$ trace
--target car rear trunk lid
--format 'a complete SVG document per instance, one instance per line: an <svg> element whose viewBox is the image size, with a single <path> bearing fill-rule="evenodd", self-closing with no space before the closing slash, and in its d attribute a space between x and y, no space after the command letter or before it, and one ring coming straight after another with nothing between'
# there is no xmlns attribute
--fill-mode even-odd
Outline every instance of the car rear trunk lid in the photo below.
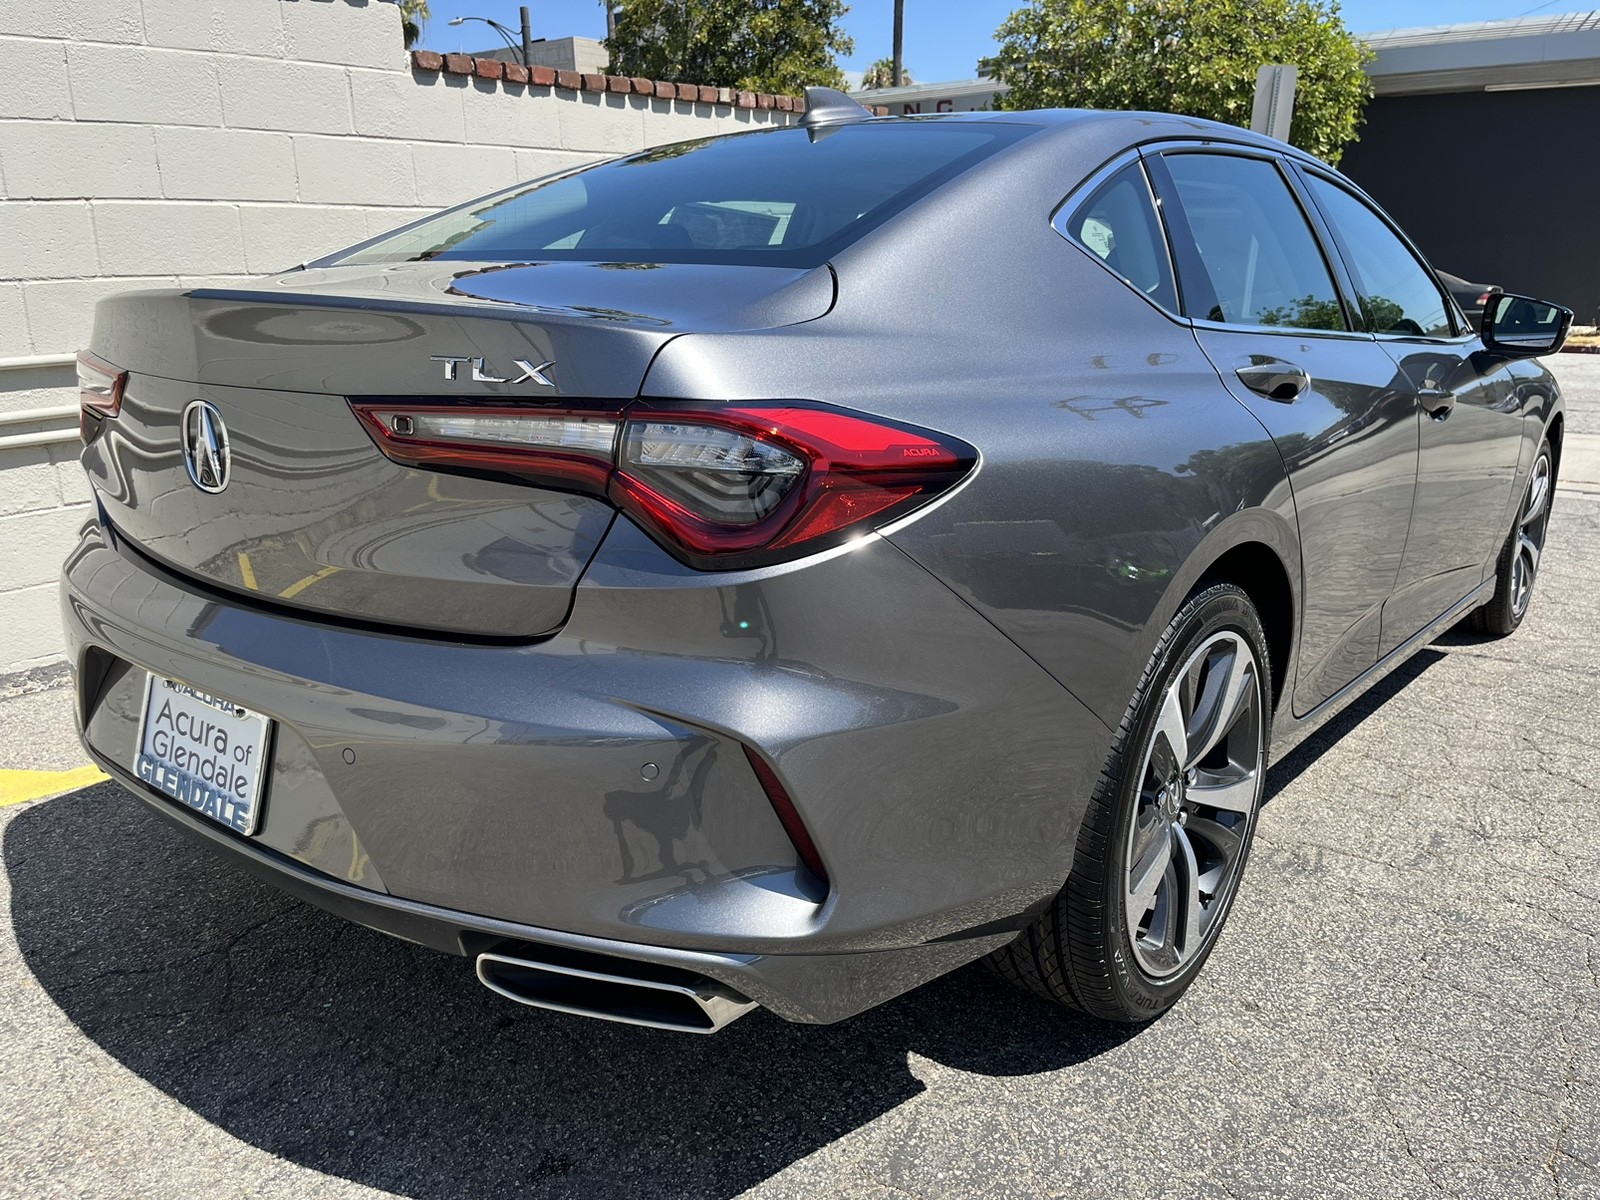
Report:
<svg viewBox="0 0 1600 1200"><path fill-rule="evenodd" d="M104 422L82 456L103 509L120 538L171 570L273 603L424 634L531 640L561 627L579 577L615 515L603 500L525 484L400 466L381 455L349 406L352 399L398 396L512 405L612 408L634 398L658 349L680 332L767 328L821 316L833 303L830 271L679 264L417 264L292 272L246 290L157 291L111 297L97 308L93 352L131 373L119 416ZM220 491L200 487L185 460L185 413L204 405L227 440L227 477Z"/></svg>

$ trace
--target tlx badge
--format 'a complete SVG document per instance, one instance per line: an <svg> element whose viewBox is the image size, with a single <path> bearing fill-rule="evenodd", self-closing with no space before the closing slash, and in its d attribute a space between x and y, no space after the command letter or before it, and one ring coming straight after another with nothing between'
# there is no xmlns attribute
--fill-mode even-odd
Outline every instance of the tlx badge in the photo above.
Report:
<svg viewBox="0 0 1600 1200"><path fill-rule="evenodd" d="M515 377L503 377L493 374L485 367L485 357L432 355L430 360L444 363L444 377L446 381L456 381L461 378L458 370L463 363L470 366L470 380L474 382L518 384L529 382L548 387L555 387L554 381L544 373L556 365L554 359L536 364L523 360L512 360L521 373Z"/></svg>

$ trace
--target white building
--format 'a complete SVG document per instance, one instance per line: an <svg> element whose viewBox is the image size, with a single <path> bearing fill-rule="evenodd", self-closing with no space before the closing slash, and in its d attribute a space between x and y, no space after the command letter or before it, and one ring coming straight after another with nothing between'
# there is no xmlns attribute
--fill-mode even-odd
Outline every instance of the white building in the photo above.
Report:
<svg viewBox="0 0 1600 1200"><path fill-rule="evenodd" d="M901 87L860 90L852 93L853 98L865 106L884 106L890 116L913 115L947 112L983 111L992 107L992 101L1007 90L1005 85L986 78L963 81L906 85Z"/></svg>

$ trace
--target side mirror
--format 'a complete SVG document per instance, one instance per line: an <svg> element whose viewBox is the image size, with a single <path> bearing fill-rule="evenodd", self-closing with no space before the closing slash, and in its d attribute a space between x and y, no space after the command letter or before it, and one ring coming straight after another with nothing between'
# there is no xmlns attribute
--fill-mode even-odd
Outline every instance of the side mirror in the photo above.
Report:
<svg viewBox="0 0 1600 1200"><path fill-rule="evenodd" d="M1573 310L1563 306L1519 295L1500 293L1489 297L1483 316L1481 334L1484 345L1490 352L1512 357L1533 357L1556 353L1563 346L1574 318Z"/></svg>

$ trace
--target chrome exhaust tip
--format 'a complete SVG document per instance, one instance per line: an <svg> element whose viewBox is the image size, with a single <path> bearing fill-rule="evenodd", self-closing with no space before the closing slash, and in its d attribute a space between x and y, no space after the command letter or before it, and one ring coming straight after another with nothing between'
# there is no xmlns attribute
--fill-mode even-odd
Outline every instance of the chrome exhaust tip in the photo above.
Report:
<svg viewBox="0 0 1600 1200"><path fill-rule="evenodd" d="M650 1028L701 1034L713 1034L758 1005L725 985L686 970L642 962L586 955L576 962L558 950L547 955L532 947L522 953L487 952L477 955L476 973L480 983L503 997L533 1007Z"/></svg>

